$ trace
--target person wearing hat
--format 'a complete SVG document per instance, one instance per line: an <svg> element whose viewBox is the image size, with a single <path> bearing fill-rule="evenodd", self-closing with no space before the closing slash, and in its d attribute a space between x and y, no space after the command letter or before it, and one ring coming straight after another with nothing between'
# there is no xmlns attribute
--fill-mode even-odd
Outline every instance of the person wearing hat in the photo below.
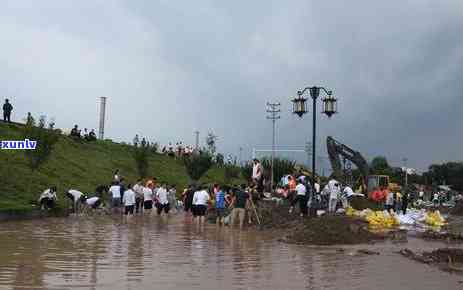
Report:
<svg viewBox="0 0 463 290"><path fill-rule="evenodd" d="M12 109L13 111L13 107L10 102L9 104L9 99L5 99L5 102L3 106L3 118L4 122L12 123L11 122L11 118L10 120L11 114Z"/></svg>

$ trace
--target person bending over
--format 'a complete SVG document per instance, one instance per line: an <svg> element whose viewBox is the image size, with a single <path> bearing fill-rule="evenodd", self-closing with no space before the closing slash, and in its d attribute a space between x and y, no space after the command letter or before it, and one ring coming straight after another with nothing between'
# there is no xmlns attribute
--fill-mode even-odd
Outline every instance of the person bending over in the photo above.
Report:
<svg viewBox="0 0 463 290"><path fill-rule="evenodd" d="M40 196L38 200L42 210L49 210L55 207L56 203L58 199L56 194L57 190L56 186L51 186L50 188L45 190Z"/></svg>

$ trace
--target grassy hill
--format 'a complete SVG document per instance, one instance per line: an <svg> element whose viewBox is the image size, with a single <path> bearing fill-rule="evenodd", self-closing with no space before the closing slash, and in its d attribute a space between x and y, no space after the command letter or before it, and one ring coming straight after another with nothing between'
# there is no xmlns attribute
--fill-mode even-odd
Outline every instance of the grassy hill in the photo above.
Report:
<svg viewBox="0 0 463 290"><path fill-rule="evenodd" d="M132 146L107 141L85 142L76 141L63 135L55 146L49 160L38 170L34 172L28 167L22 150L0 150L0 212L26 212L34 209L34 204L42 191L52 185L58 186L58 197L60 201L60 206L64 207L64 192L71 188L77 189L85 193L93 193L97 185L109 183L112 179L114 170L118 169L128 182L133 183L138 177L134 160L132 156ZM176 184L178 193L188 184L189 180L181 160L155 153L150 153L149 162L149 176L155 176L159 181ZM24 140L24 134L22 126L0 122L0 140ZM212 167L200 181L210 183L216 182L225 183L224 169L220 167ZM238 183L243 181L238 179L230 182Z"/></svg>

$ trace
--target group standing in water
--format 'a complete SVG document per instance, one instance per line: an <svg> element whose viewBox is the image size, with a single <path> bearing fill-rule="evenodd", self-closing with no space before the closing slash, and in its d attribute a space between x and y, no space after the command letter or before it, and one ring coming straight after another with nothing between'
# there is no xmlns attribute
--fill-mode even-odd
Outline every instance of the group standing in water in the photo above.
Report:
<svg viewBox="0 0 463 290"><path fill-rule="evenodd" d="M137 214L149 215L156 213L160 216L168 216L172 209L177 211L180 204L183 204L186 220L193 221L198 225L204 225L208 214L215 213L217 225L223 225L227 223L232 226L238 222L240 229L243 228L246 213L251 224L250 201L252 204L250 189L245 185L235 188L231 188L214 184L211 188L206 185L191 185L182 192L182 202L177 201L175 185L169 185L165 183L159 183L155 177L145 180L139 179L133 184L126 184L124 179L116 169L111 186L99 185L94 196L89 196L76 189L68 189L65 194L71 203L74 213L107 208L112 214L124 216L128 219ZM51 209L55 206L58 199L56 186L52 186L40 195L39 202L43 209ZM108 205L106 208L103 196L108 193ZM229 219L225 220L228 215Z"/></svg>

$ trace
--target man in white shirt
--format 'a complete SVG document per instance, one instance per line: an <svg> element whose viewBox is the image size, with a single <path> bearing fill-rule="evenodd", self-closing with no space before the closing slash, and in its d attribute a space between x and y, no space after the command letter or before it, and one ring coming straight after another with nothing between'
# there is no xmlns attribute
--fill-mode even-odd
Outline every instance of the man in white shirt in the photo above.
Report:
<svg viewBox="0 0 463 290"><path fill-rule="evenodd" d="M341 199L343 206L343 207L345 210L348 206L349 208L349 200L354 194L354 193L351 187L347 185L346 185L343 190L342 194Z"/></svg>
<svg viewBox="0 0 463 290"><path fill-rule="evenodd" d="M205 217L207 208L207 205L210 199L210 197L205 188L204 186L202 190L200 190L196 191L193 196L193 215L197 222L199 224L203 225L205 221Z"/></svg>
<svg viewBox="0 0 463 290"><path fill-rule="evenodd" d="M119 208L121 205L121 187L118 182L113 182L111 188L110 186L109 191L111 194L111 205L113 209L113 211L117 211L121 210Z"/></svg>
<svg viewBox="0 0 463 290"><path fill-rule="evenodd" d="M253 161L253 163L252 178L257 187L257 191L260 193L262 193L263 189L263 175L262 177L263 171L262 166L259 160L255 158Z"/></svg>
<svg viewBox="0 0 463 290"><path fill-rule="evenodd" d="M335 213L336 209L336 207L340 193L340 187L339 182L334 179L332 179L328 182L327 189L329 193L329 202L328 211L331 213Z"/></svg>
<svg viewBox="0 0 463 290"><path fill-rule="evenodd" d="M160 215L164 211L166 215L167 215L170 209L168 198L168 192L165 185L163 184L157 189L156 194L156 200L157 214Z"/></svg>
<svg viewBox="0 0 463 290"><path fill-rule="evenodd" d="M122 202L123 202L125 209L125 215L133 215L134 213L135 201L136 203L135 197L135 193L132 189L132 185L130 184L129 183L128 188L124 193Z"/></svg>
<svg viewBox="0 0 463 290"><path fill-rule="evenodd" d="M292 213L295 204L299 202L300 214L302 216L306 216L308 211L307 204L307 189L302 180L298 178L296 189L296 195L291 204L291 206L289 212Z"/></svg>
<svg viewBox="0 0 463 290"><path fill-rule="evenodd" d="M93 209L97 209L101 204L101 199L99 197L95 196L93 197L87 198L85 201L86 205L92 208Z"/></svg>
<svg viewBox="0 0 463 290"><path fill-rule="evenodd" d="M151 183L147 186L143 188L144 202L144 208L143 212L146 213L151 213L151 211L153 207L153 184Z"/></svg>
<svg viewBox="0 0 463 290"><path fill-rule="evenodd" d="M77 213L79 210L79 203L84 195L83 193L79 191L74 189L71 189L67 191L66 196L70 199L72 203L73 213Z"/></svg>
<svg viewBox="0 0 463 290"><path fill-rule="evenodd" d="M135 212L137 213L141 212L143 207L144 197L142 182L142 179L138 179L136 184L134 185L132 189L135 193Z"/></svg>
<svg viewBox="0 0 463 290"><path fill-rule="evenodd" d="M319 181L316 181L314 185L315 189L315 193L318 194L320 193L320 186Z"/></svg>

